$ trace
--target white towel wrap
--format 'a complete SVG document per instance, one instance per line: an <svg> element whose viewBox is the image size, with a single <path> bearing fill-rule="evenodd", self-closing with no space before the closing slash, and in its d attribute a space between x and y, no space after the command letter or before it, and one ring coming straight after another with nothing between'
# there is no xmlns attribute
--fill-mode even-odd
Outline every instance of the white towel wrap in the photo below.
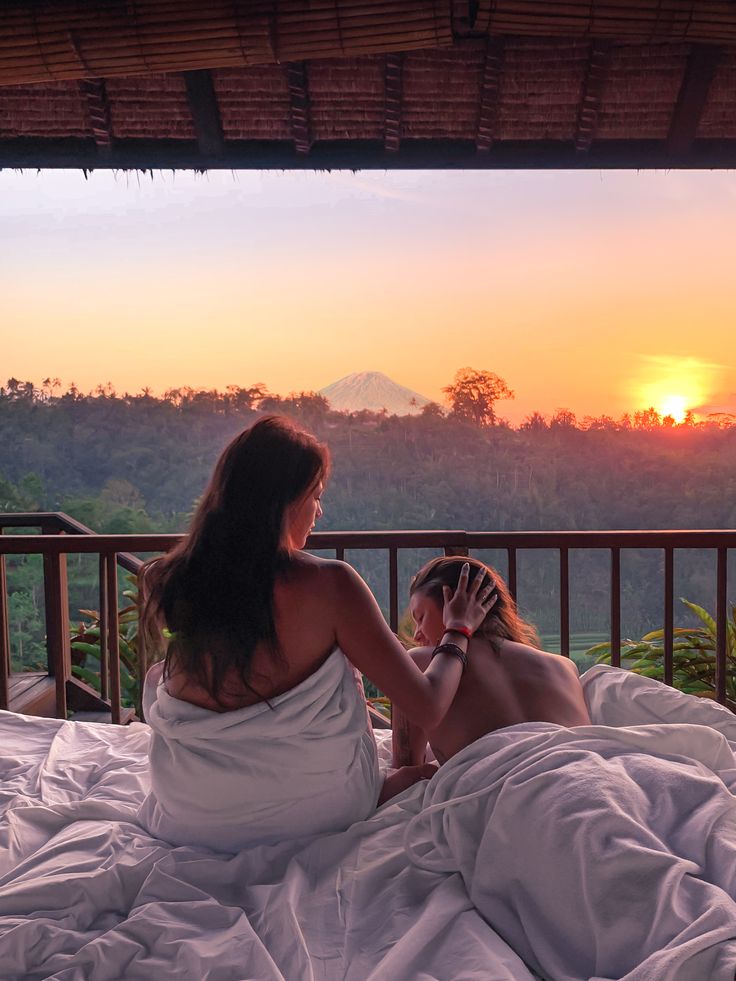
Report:
<svg viewBox="0 0 736 981"><path fill-rule="evenodd" d="M151 727L151 791L138 811L138 820L150 833L178 845L197 845L231 853L254 844L269 844L299 836L340 831L370 815L376 806L380 785L376 747L359 678L343 653L336 648L315 672L292 689L265 702L220 714L169 696L162 683L163 664L154 665L147 674L144 690L144 713Z"/></svg>

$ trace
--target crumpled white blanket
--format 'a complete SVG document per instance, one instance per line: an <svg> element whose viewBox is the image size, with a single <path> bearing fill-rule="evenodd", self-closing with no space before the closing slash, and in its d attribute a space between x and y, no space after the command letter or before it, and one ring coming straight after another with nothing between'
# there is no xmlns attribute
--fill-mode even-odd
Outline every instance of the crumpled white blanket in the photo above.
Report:
<svg viewBox="0 0 736 981"><path fill-rule="evenodd" d="M176 847L143 831L134 818L148 788L148 726L112 727L36 719L0 712L0 976L3 980L154 981L173 976L200 981L388 981L530 981L533 977L649 981L732 981L736 965L734 915L733 755L712 722L733 736L734 717L716 706L671 691L658 684L607 668L583 680L596 723L613 704L625 728L618 731L595 725L572 731L544 724L511 727L484 738L451 760L429 784L418 785L344 832L244 849L233 856L198 846ZM685 723L642 725L642 715L672 710L671 698L680 703L675 716ZM379 752L385 765L390 748L379 734Z"/></svg>
<svg viewBox="0 0 736 981"><path fill-rule="evenodd" d="M620 727L597 725L567 729L546 723L519 724L485 736L453 757L427 786L420 812L408 824L405 842L413 863L436 874L460 872L474 906L536 973L556 981L619 979L630 981L733 981L736 967L736 763L727 736L736 737L736 718L722 707L680 694L648 680L611 668L595 670L584 686L594 720L609 717L623 723L649 717L690 718L705 724L661 723Z"/></svg>
<svg viewBox="0 0 736 981"><path fill-rule="evenodd" d="M313 674L287 692L261 703L220 714L171 697L161 682L163 664L151 667L144 688L144 714L151 728L151 789L138 814L139 824L153 835L177 845L212 846L234 852L254 844L273 844L288 838L340 831L374 812L381 786L374 739L361 686L348 659L336 648Z"/></svg>
<svg viewBox="0 0 736 981"><path fill-rule="evenodd" d="M202 847L176 847L150 835L135 823L135 814L149 787L147 756L150 729L137 723L122 730L108 726L37 719L0 712L0 974L1 981L156 981L173 976L188 981L449 981L532 981L533 974L474 909L459 874L435 875L408 862L403 841L408 820L420 810L423 789L417 786L345 832L244 849L234 856ZM385 734L379 746L384 767L391 753Z"/></svg>

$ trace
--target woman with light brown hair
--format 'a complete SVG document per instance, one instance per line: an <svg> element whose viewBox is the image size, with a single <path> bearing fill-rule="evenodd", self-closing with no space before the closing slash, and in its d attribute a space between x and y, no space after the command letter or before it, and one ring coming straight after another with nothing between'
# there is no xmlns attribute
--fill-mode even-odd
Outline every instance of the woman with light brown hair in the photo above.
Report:
<svg viewBox="0 0 736 981"><path fill-rule="evenodd" d="M237 436L223 452L193 518L188 536L166 556L150 561L142 575L143 629L151 644L169 637L164 661L151 668L144 689L144 713L151 727L151 792L139 812L141 823L157 836L179 844L200 844L231 851L256 843L274 843L287 837L340 830L370 814L378 803L433 771L419 764L381 780L360 677L362 672L417 725L431 730L441 721L458 688L469 639L494 602L489 588L468 584L469 569L459 570L456 587L444 600L437 656L421 671L388 627L369 588L348 564L304 552L309 533L322 514L321 495L329 473L328 448L281 416L267 416Z"/></svg>
<svg viewBox="0 0 736 981"><path fill-rule="evenodd" d="M476 559L461 557L439 557L426 564L413 578L410 585L410 610L415 626L414 639L419 646L409 653L419 668L425 670L433 661L433 651L442 630L442 604L456 587L463 567L470 565L472 580L479 590L496 600L468 643L467 666L452 704L438 725L426 729L418 725L397 707L392 715L394 766L424 763L428 743L440 764L468 745L491 731L522 722L538 721L570 726L591 724L574 661L539 650L537 631L522 619L504 581L495 570Z"/></svg>

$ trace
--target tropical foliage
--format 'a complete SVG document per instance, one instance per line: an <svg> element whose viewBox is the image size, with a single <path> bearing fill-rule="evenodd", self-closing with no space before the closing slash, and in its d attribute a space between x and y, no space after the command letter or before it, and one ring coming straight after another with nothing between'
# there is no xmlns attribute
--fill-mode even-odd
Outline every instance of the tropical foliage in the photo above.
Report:
<svg viewBox="0 0 736 981"><path fill-rule="evenodd" d="M549 417L534 412L516 430L495 415L495 425L481 425L437 407L413 417L334 412L315 394L271 395L263 385L231 386L223 392L177 389L156 397L150 391L120 395L104 384L88 394L71 385L65 392L55 378L38 385L11 379L0 391L0 511L63 510L100 532L181 531L222 447L263 408L289 413L330 445L334 469L324 497L325 514L320 530L455 528L507 531L522 530L689 527L736 527L736 425L725 416L679 426L649 410L620 418L578 419L564 407ZM45 658L42 573L39 557L7 557L11 645L14 669L32 666ZM644 635L661 620L661 599L651 584L662 580L661 557L655 552L627 550L622 555L622 633L633 638ZM608 618L610 569L602 550L570 553L571 629L576 636L601 630ZM524 612L543 633L553 635L559 630L559 565L555 553L519 553L520 600ZM678 591L706 608L712 600L713 558L705 553L677 553ZM70 615L97 607L97 562L81 555L69 559ZM388 606L388 564L385 552L348 553L386 610ZM405 598L410 575L433 554L408 549L399 554L399 596ZM505 571L505 553L479 556ZM683 607L682 628L698 623L693 613ZM728 582L736 583L736 566L732 563Z"/></svg>
<svg viewBox="0 0 736 981"><path fill-rule="evenodd" d="M121 701L123 706L135 707L139 715L141 714L141 691L138 652L138 598L136 577L131 575L126 578L131 586L123 591L123 597L129 602L118 611L118 641L120 656ZM73 630L71 641L72 655L72 673L97 691L101 692L101 621L99 611L80 609L82 618Z"/></svg>
<svg viewBox="0 0 736 981"><path fill-rule="evenodd" d="M458 418L480 427L497 425L497 417L495 403L500 400L512 399L514 394L505 381L492 371L463 368L456 373L452 384L442 389L447 396L451 407L451 412Z"/></svg>
<svg viewBox="0 0 736 981"><path fill-rule="evenodd" d="M675 687L685 692L702 697L714 698L716 691L716 664L717 624L713 617L702 607L685 599L680 601L697 617L701 625L696 627L674 628L673 659L673 680ZM625 640L621 641L621 664L640 675L661 680L664 676L664 629L658 629L645 634L639 641ZM726 691L729 707L736 710L736 606L732 606L726 626ZM598 663L611 663L611 646L609 642L594 645L585 653L595 657Z"/></svg>

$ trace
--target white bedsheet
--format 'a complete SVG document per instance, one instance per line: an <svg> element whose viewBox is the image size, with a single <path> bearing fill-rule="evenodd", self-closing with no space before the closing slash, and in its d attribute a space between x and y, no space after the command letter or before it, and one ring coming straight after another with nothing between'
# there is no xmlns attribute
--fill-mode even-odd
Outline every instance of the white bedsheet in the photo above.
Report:
<svg viewBox="0 0 736 981"><path fill-rule="evenodd" d="M202 848L172 846L149 835L135 823L135 814L148 789L148 727L138 724L125 728L34 719L0 711L0 980L53 978L57 981L156 981L173 976L194 981L240 981L244 979L302 981L367 981L475 978L490 981L530 981L533 975L474 909L459 874L439 875L415 867L406 857L403 838L409 821L420 810L423 787L412 788L399 800L342 833L243 850L233 857ZM389 750L385 735L380 745L385 765Z"/></svg>
<svg viewBox="0 0 736 981"><path fill-rule="evenodd" d="M638 678L622 697L620 672L597 670L585 683L596 722L615 703L620 731L594 726L569 731L542 723L511 727L483 738L450 761L429 784L416 786L346 832L252 848L232 856L198 847L176 847L150 836L134 820L148 787L147 726L113 727L35 719L0 712L0 976L2 980L53 978L59 981L183 978L224 981L246 979L414 981L462 979L525 981L535 977L645 981L733 981L736 965L736 819L734 812L735 761L724 735L707 726L714 721L731 736L736 719L729 713ZM648 699L676 699L676 717L689 724L641 724Z"/></svg>

